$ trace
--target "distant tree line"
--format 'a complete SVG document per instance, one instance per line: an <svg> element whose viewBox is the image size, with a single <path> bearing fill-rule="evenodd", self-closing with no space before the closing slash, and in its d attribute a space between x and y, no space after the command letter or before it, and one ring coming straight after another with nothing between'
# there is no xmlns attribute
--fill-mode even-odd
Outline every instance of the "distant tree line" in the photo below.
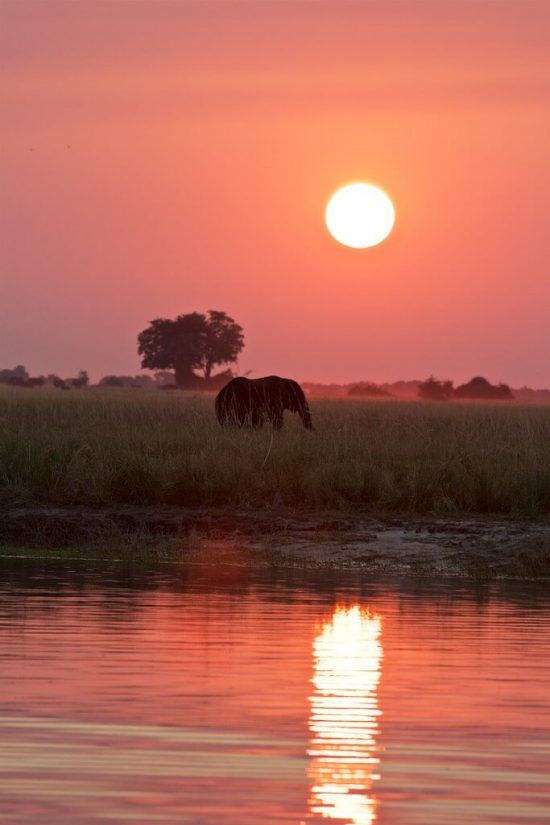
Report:
<svg viewBox="0 0 550 825"><path fill-rule="evenodd" d="M80 389L88 386L89 382L88 373L84 370L80 370L76 377L64 379L55 374L42 375L38 376L30 376L25 367L20 364L12 369L0 369L0 384L28 388L42 387L47 386L62 389Z"/></svg>
<svg viewBox="0 0 550 825"><path fill-rule="evenodd" d="M89 378L86 370L81 370L75 378L62 378L55 374L42 375L31 377L24 366L19 365L11 369L0 369L0 384L16 387L31 388L45 387L65 390L86 388L90 386ZM153 376L147 375L125 375L109 374L102 377L96 386L104 388L126 388L156 390L168 390L177 389L175 373L171 371L156 371ZM219 390L234 376L232 370L224 370L211 377L210 382L203 382L197 389Z"/></svg>
<svg viewBox="0 0 550 825"><path fill-rule="evenodd" d="M223 311L210 310L206 314L195 312L178 316L174 319L157 318L138 335L138 351L143 369L155 370L154 378L148 375L133 376L110 374L101 378L98 385L104 387L215 390L221 389L235 374L227 367L214 374L215 367L234 364L244 345L244 336L242 327ZM56 375L31 377L23 365L19 365L11 369L0 370L0 384L30 388L46 386L62 389L83 388L90 384L87 371L81 370L76 377L64 379Z"/></svg>
<svg viewBox="0 0 550 825"><path fill-rule="evenodd" d="M514 396L509 386L503 383L493 385L485 378L481 376L474 377L470 381L455 388L452 381L447 380L441 381L432 376L418 385L418 398L431 401L447 401L453 399L476 400L513 400Z"/></svg>
<svg viewBox="0 0 550 825"><path fill-rule="evenodd" d="M106 375L99 380L98 386L103 387L149 389L172 390L178 389L175 373L167 370L155 372L153 377L146 375L126 376L128 375ZM195 385L195 389L215 390L219 389L235 376L231 370L225 370L211 377L209 381L200 381Z"/></svg>
<svg viewBox="0 0 550 825"><path fill-rule="evenodd" d="M373 382L364 381L353 384L348 388L348 396L377 398L390 398L395 397L389 391Z"/></svg>
<svg viewBox="0 0 550 825"><path fill-rule="evenodd" d="M149 376L135 375L137 376L109 374L101 378L98 383L98 386L103 387L124 387L146 389L155 387L155 381Z"/></svg>
<svg viewBox="0 0 550 825"><path fill-rule="evenodd" d="M229 366L235 363L244 346L244 335L242 327L223 311L210 310L206 313L195 312L179 315L175 319L157 318L138 335L138 353L141 357L141 368L155 371L153 375L105 375L99 382L100 387L152 389L170 389L219 390L235 375ZM349 385L320 385L303 383L307 394L343 395L375 398L414 397L415 391L420 399L433 401L447 401L453 399L486 400L512 400L514 396L509 386L503 383L493 385L483 376L476 376L467 383L454 387L452 380L439 380L432 376L424 381L400 381L384 385L364 381ZM54 374L32 377L21 364L11 369L0 369L0 384L25 387L48 386L63 389L82 389L89 385L88 373L81 369L76 377L63 379ZM226 366L221 371L213 373L216 366Z"/></svg>

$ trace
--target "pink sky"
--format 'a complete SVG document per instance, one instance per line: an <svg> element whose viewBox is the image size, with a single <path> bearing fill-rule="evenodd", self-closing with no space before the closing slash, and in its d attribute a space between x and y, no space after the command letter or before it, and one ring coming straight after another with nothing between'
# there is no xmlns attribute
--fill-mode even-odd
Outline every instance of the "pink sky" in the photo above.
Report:
<svg viewBox="0 0 550 825"><path fill-rule="evenodd" d="M247 341L238 368L322 381L389 380L435 375L463 380L478 372L513 384L550 385L549 260L550 15L547 0L400 2L165 2L14 2L2 3L2 82L0 367L24 363L33 374L54 371L67 376L84 367L93 375L138 372L135 336L154 317L223 308L244 326ZM341 185L357 178L380 184L393 199L398 217L393 235L378 248L356 251L336 244L326 232L323 215L328 196Z"/></svg>

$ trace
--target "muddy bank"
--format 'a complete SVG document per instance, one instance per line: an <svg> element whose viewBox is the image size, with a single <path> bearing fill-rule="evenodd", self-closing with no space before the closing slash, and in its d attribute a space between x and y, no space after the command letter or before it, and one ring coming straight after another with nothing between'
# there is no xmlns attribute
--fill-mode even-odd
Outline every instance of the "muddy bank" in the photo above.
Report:
<svg viewBox="0 0 550 825"><path fill-rule="evenodd" d="M52 554L140 557L153 555L160 558L261 565L351 569L370 573L481 577L550 578L550 522L524 522L490 519L375 518L360 513L275 511L153 508L79 509L20 507L0 512L0 543L5 554L24 547L26 552Z"/></svg>

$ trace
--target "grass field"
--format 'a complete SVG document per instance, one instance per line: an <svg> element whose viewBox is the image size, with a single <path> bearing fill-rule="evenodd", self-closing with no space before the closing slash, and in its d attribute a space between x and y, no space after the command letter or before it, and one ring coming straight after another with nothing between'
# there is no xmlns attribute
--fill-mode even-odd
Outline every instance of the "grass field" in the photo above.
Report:
<svg viewBox="0 0 550 825"><path fill-rule="evenodd" d="M312 402L316 432L308 432L288 413L283 431L222 431L214 418L213 397L190 394L115 390L56 391L0 389L0 505L33 504L96 506L130 504L235 507L360 508L364 511L428 515L500 514L534 517L550 514L550 407L443 404L335 400Z"/></svg>

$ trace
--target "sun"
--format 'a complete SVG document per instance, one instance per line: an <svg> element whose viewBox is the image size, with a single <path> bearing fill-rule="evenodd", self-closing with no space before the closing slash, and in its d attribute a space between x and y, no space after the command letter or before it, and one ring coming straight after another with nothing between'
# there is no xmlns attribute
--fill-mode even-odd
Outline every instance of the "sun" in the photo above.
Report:
<svg viewBox="0 0 550 825"><path fill-rule="evenodd" d="M325 216L326 225L331 235L341 244L358 249L372 247L383 241L391 232L395 219L395 211L391 200L383 190L371 184L359 182L343 186L333 194L326 207Z"/></svg>

